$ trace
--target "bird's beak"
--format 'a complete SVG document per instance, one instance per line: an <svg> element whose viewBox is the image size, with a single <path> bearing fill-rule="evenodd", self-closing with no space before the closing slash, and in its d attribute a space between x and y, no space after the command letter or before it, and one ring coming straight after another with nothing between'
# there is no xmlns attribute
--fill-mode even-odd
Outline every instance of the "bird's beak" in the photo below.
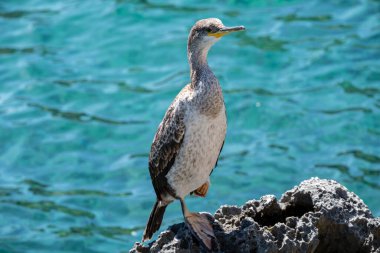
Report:
<svg viewBox="0 0 380 253"><path fill-rule="evenodd" d="M235 32L245 30L245 27L243 26L237 26L233 27L224 27L219 30L219 31L212 33L208 33L209 36L214 36L212 37L221 38L223 36L232 32Z"/></svg>

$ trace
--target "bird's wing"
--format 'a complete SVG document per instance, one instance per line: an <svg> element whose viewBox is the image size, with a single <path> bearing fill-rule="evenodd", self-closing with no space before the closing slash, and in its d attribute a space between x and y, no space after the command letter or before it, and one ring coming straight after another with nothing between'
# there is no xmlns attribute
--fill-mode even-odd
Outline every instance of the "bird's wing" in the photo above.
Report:
<svg viewBox="0 0 380 253"><path fill-rule="evenodd" d="M225 141L224 139L223 142L219 152L217 160L213 169L211 170L210 175L211 177L211 173L212 174L214 169L217 167L219 158L220 156L220 152L221 154Z"/></svg>
<svg viewBox="0 0 380 253"><path fill-rule="evenodd" d="M212 174L214 169L217 167L219 158L223 148L224 147L225 139L224 139L218 155L218 157L214 167L210 173L210 177L211 175Z"/></svg>
<svg viewBox="0 0 380 253"><path fill-rule="evenodd" d="M161 196L167 194L174 195L173 190L167 182L166 176L173 164L183 141L185 133L184 115L185 113L181 101L175 100L168 109L157 131L152 144L149 159L149 169L153 185L158 199L161 199Z"/></svg>
<svg viewBox="0 0 380 253"><path fill-rule="evenodd" d="M224 146L225 140L223 140L223 142L219 152L218 157L216 163L214 167L215 169L217 167L219 158L221 153Z"/></svg>

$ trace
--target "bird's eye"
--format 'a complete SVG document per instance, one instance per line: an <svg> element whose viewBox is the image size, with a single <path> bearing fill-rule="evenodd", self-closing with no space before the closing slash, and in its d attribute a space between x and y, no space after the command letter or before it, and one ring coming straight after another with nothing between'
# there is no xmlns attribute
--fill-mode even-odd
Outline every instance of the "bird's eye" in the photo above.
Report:
<svg viewBox="0 0 380 253"><path fill-rule="evenodd" d="M208 33L212 32L212 29L211 28L207 28L206 30Z"/></svg>

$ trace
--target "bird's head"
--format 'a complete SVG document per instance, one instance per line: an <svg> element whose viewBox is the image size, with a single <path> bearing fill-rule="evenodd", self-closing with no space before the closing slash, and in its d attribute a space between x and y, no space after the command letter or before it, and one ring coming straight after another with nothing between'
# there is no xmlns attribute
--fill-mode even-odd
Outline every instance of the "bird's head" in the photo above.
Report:
<svg viewBox="0 0 380 253"><path fill-rule="evenodd" d="M195 53L206 54L203 56L207 56L207 53L211 46L216 42L223 36L233 32L245 30L244 26L227 27L223 25L220 19L214 18L207 18L209 19L204 19L197 21L191 30L189 35L188 42L188 49L189 53Z"/></svg>

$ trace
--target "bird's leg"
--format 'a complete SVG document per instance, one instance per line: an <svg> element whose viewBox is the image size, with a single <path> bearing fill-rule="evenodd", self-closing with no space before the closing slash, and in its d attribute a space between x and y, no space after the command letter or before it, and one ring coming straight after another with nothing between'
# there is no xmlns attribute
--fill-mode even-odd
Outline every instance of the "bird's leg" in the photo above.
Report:
<svg viewBox="0 0 380 253"><path fill-rule="evenodd" d="M188 227L194 236L200 241L210 250L212 249L212 240L215 239L214 231L213 230L212 225L208 217L208 216L212 216L206 213L192 213L188 210L186 205L183 199L182 198L180 199L181 203L182 210L185 220L185 221Z"/></svg>
<svg viewBox="0 0 380 253"><path fill-rule="evenodd" d="M194 193L196 196L205 197L208 191L210 185L210 181L208 179L206 183L205 183L194 191Z"/></svg>

